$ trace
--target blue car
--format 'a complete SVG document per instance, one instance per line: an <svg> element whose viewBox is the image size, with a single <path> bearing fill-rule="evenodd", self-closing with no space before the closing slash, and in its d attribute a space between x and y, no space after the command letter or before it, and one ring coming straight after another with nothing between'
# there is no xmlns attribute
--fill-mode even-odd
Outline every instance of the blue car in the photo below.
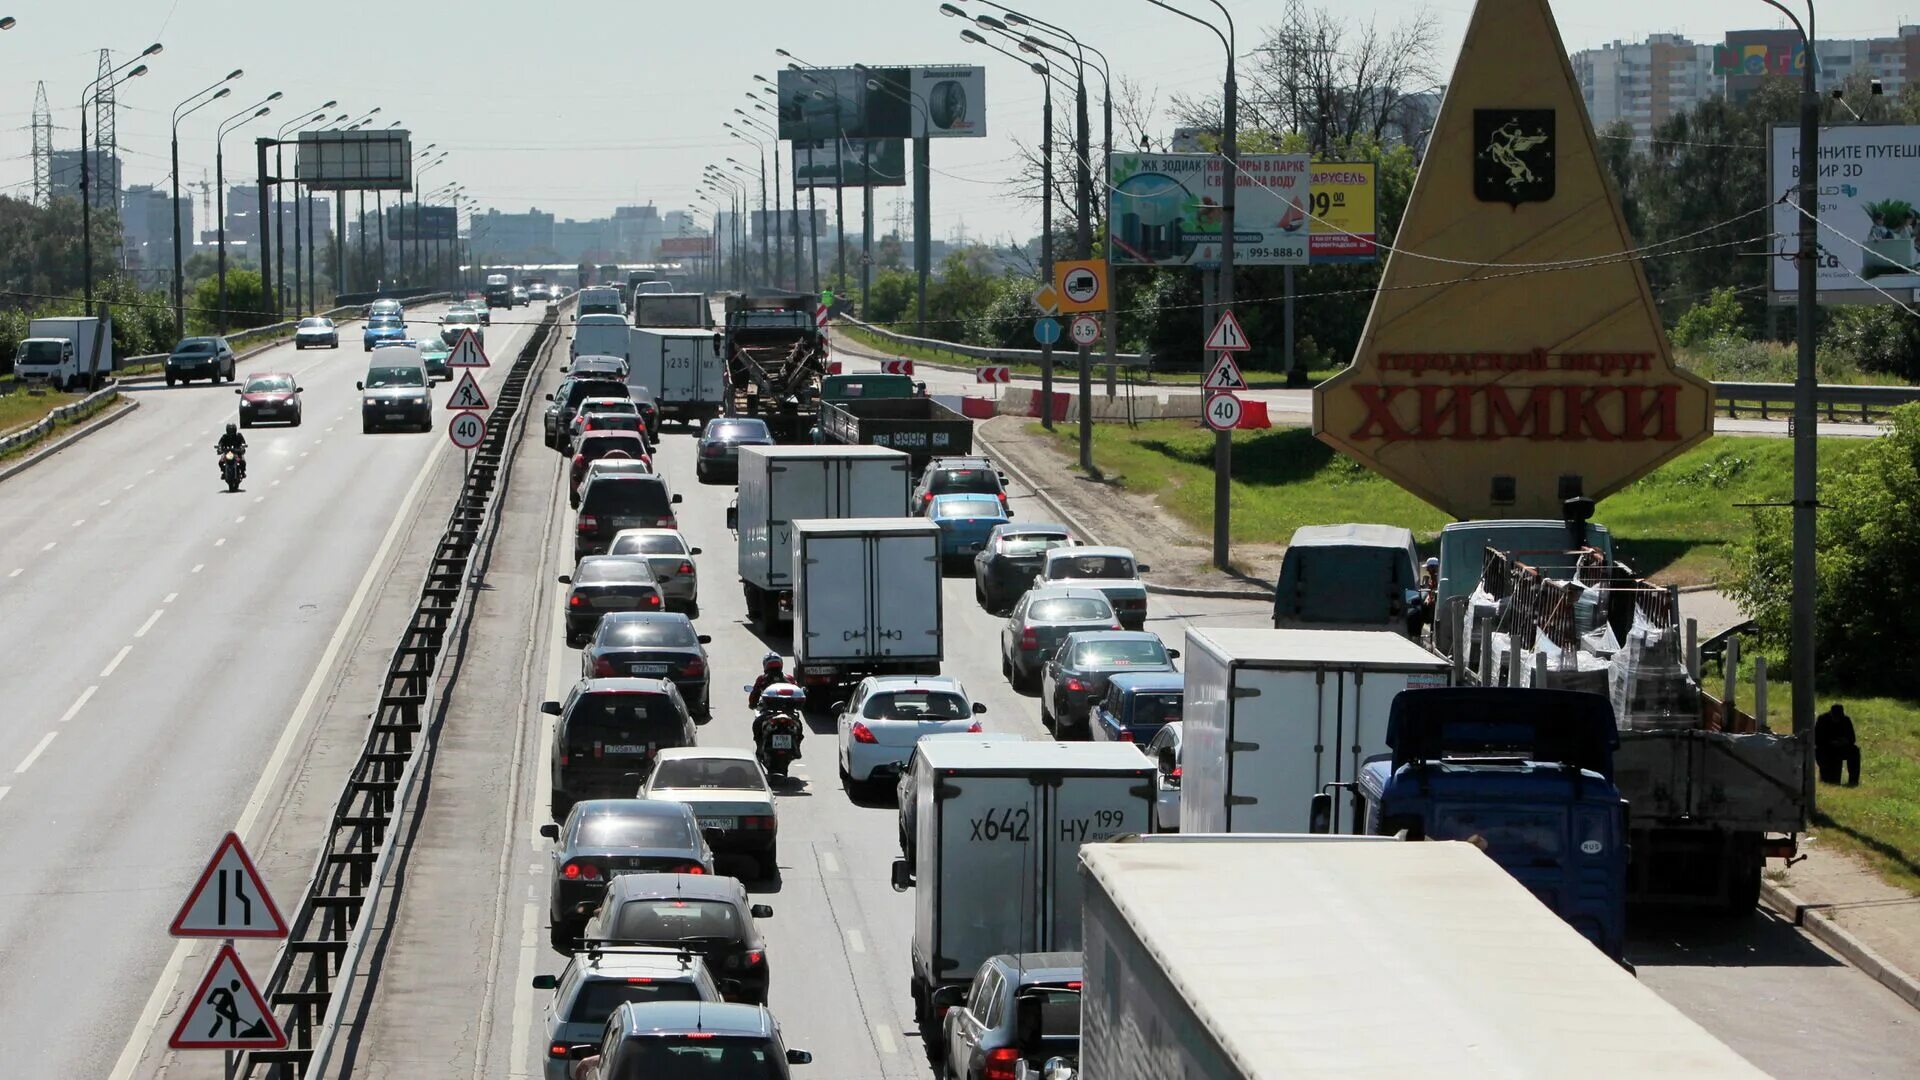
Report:
<svg viewBox="0 0 1920 1080"><path fill-rule="evenodd" d="M934 496L926 514L940 529L942 559L948 563L969 562L985 546L994 527L1008 523L1007 513L998 498L990 494L958 493Z"/></svg>
<svg viewBox="0 0 1920 1080"><path fill-rule="evenodd" d="M369 318L363 334L363 351L371 351L380 344L405 340L406 336L406 326L400 317L389 315L376 315Z"/></svg>
<svg viewBox="0 0 1920 1080"><path fill-rule="evenodd" d="M1177 672L1146 672L1134 674L1118 674L1110 677L1106 692L1092 707L1090 715L1091 738L1096 741L1127 742L1146 747L1166 724L1182 720L1184 675Z"/></svg>

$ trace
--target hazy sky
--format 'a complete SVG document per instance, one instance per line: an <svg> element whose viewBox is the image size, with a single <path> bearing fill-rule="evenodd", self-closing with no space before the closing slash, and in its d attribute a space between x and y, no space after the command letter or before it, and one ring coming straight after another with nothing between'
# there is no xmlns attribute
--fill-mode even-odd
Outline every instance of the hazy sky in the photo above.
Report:
<svg viewBox="0 0 1920 1080"><path fill-rule="evenodd" d="M1032 142L1040 125L1040 81L1010 60L958 38L961 23L938 14L938 0L720 0L610 4L335 0L325 4L215 0L0 0L0 13L20 20L0 38L0 112L9 142L0 153L0 191L31 194L30 117L36 80L46 81L60 148L77 145L79 97L96 72L99 48L128 58L154 40L166 45L147 76L123 85L118 132L127 183L161 183L168 175L168 126L174 105L237 66L247 70L231 97L197 112L181 126L183 181L213 176L215 124L280 89L273 114L227 137L229 181L251 170L250 140L332 97L354 116L380 105L381 121L404 121L419 148L432 141L452 154L426 177L428 188L457 179L485 204L581 219L607 215L615 204L650 201L665 209L688 206L702 166L730 155L755 165L754 150L720 129L761 73L773 77L781 46L814 65L972 63L988 67L988 137L934 142L934 235L996 238L1035 231L1039 208L1007 197L1017 136ZM1220 78L1221 49L1205 31L1139 0L1016 0L1014 6L1073 30L1165 103L1172 92L1202 92ZM1677 31L1707 44L1731 28L1781 26L1778 13L1754 0L1552 0L1568 49ZM1440 19L1447 70L1472 8L1470 0L1319 0L1352 21L1390 25L1426 9ZM1889 0L1821 0L1821 37L1889 36L1903 16ZM1280 0L1226 0L1238 21L1243 54L1281 10ZM892 193L877 196L880 227L892 222ZM1202 0L1179 0L1201 15L1213 14Z"/></svg>

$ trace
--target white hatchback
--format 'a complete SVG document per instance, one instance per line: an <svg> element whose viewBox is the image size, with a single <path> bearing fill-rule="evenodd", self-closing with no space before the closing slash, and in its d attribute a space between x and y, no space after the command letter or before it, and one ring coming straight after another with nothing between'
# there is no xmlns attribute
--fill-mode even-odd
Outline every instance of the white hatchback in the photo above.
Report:
<svg viewBox="0 0 1920 1080"><path fill-rule="evenodd" d="M851 790L855 785L883 780L891 783L908 762L917 741L925 735L982 731L977 715L986 712L985 705L972 702L959 682L951 677L871 676L859 683L851 699L836 711L838 753L841 780Z"/></svg>

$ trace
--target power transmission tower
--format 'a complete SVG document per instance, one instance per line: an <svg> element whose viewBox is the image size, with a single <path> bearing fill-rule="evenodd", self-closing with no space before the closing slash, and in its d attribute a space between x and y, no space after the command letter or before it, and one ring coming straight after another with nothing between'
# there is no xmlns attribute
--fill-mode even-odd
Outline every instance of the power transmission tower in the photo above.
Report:
<svg viewBox="0 0 1920 1080"><path fill-rule="evenodd" d="M93 187L93 195L96 205L118 208L119 178L116 157L117 139L115 127L116 105L112 79L114 68L110 50L102 48L99 57L99 87L95 99L95 159L90 170Z"/></svg>
<svg viewBox="0 0 1920 1080"><path fill-rule="evenodd" d="M33 200L35 205L44 208L50 206L51 194L52 121L44 81L40 81L37 85L32 117Z"/></svg>

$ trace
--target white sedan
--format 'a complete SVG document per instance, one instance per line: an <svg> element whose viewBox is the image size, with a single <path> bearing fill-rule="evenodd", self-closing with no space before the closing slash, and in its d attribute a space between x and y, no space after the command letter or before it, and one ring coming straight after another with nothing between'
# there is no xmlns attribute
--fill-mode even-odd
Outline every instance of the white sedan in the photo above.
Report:
<svg viewBox="0 0 1920 1080"><path fill-rule="evenodd" d="M687 746L661 749L655 756L653 768L637 794L640 799L680 802L691 807L710 846L717 855L740 854L754 859L762 879L777 875L777 817L769 780L750 749Z"/></svg>
<svg viewBox="0 0 1920 1080"><path fill-rule="evenodd" d="M894 779L906 765L918 740L925 735L982 731L976 716L986 711L984 704L971 702L961 684L951 677L874 676L864 679L836 715L838 752L841 781L851 792L855 785Z"/></svg>

